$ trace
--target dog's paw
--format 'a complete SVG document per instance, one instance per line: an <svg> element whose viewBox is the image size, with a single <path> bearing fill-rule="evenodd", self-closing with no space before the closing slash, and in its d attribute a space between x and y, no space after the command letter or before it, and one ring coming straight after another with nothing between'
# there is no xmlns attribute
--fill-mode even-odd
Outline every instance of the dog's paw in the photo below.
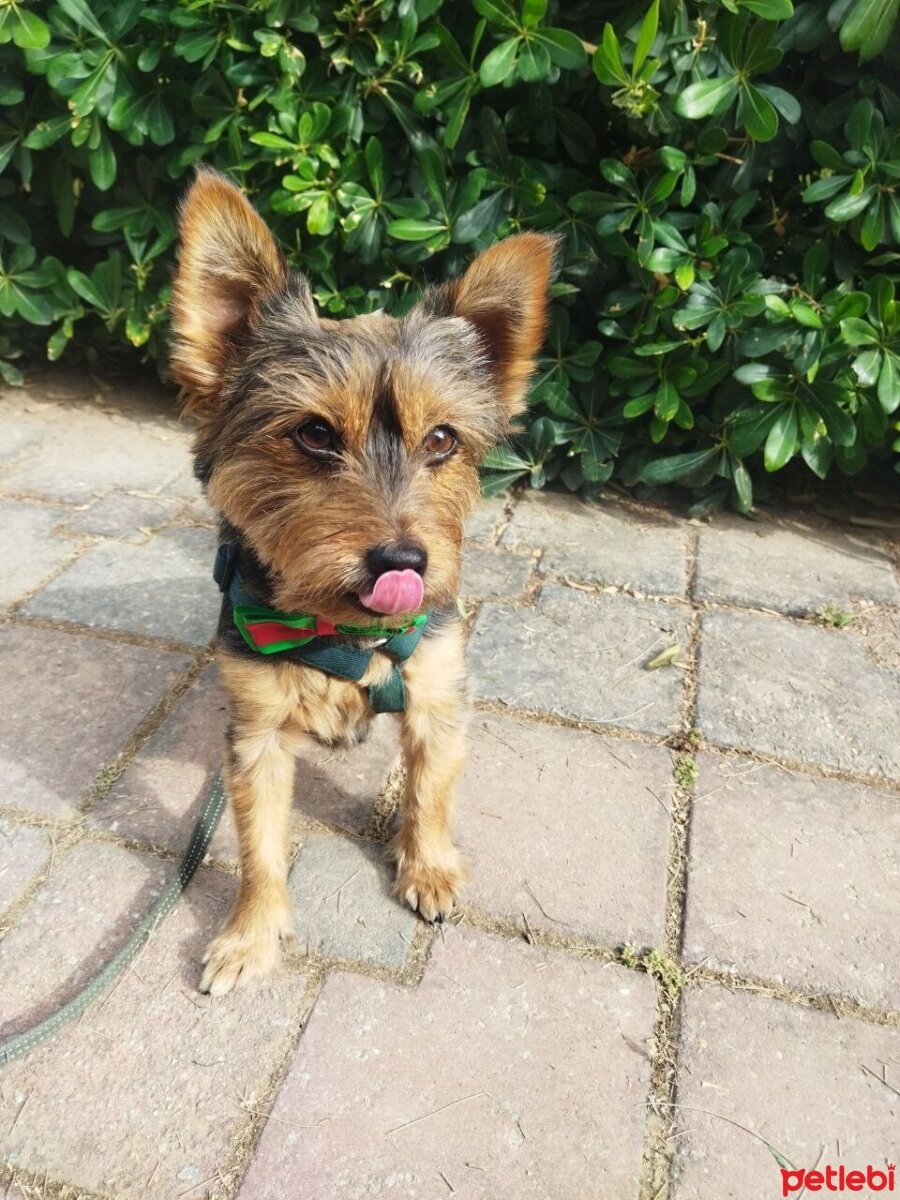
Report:
<svg viewBox="0 0 900 1200"><path fill-rule="evenodd" d="M442 859L440 863L432 863L406 858L398 866L394 889L394 893L428 922L441 922L452 912L457 892L466 876L455 848L451 854Z"/></svg>
<svg viewBox="0 0 900 1200"><path fill-rule="evenodd" d="M294 939L289 917L275 921L269 920L248 924L239 921L229 922L207 948L202 961L204 969L199 988L200 992L218 996L225 995L237 986L245 986L258 981L271 974L280 964L282 947Z"/></svg>

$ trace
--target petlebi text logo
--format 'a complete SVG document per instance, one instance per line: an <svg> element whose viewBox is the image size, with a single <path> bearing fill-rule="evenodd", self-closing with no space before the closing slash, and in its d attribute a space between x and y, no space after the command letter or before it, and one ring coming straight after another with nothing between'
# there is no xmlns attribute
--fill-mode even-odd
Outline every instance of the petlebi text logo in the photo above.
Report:
<svg viewBox="0 0 900 1200"><path fill-rule="evenodd" d="M859 1169L849 1169L842 1165L836 1167L829 1165L819 1169L781 1169L782 1183L782 1197L825 1191L835 1193L895 1193L895 1163L888 1163L884 1169L869 1165Z"/></svg>

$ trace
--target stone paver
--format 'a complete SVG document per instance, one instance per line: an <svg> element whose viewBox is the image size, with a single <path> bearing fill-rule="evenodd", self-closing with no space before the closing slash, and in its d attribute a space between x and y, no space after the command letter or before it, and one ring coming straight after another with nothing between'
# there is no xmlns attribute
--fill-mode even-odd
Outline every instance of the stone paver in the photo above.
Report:
<svg viewBox="0 0 900 1200"><path fill-rule="evenodd" d="M183 515L189 520L217 527L218 518L206 499L192 469L187 469L164 487L161 494L163 498L174 498L183 503Z"/></svg>
<svg viewBox="0 0 900 1200"><path fill-rule="evenodd" d="M400 750L398 726L394 718L382 715L373 721L368 739L360 746L348 748L323 746L311 740L297 759L295 794L295 809L308 818L337 826L355 833L362 833L371 821L374 802L385 785L391 769L397 762Z"/></svg>
<svg viewBox="0 0 900 1200"><path fill-rule="evenodd" d="M851 772L900 779L900 673L877 667L867 658L864 646L843 632L793 623L775 617L721 612L705 614L702 619L697 726L713 742L842 769Z"/></svg>
<svg viewBox="0 0 900 1200"><path fill-rule="evenodd" d="M0 914L18 897L24 888L49 862L52 850L50 838L46 830L17 825L0 817Z"/></svg>
<svg viewBox="0 0 900 1200"><path fill-rule="evenodd" d="M210 641L215 631L221 599L211 577L216 541L212 531L195 527L175 527L162 530L141 546L109 541L95 545L23 607L27 614L188 643L203 645Z"/></svg>
<svg viewBox="0 0 900 1200"><path fill-rule="evenodd" d="M132 404L105 400L99 405L77 403L48 412L39 438L24 447L4 473L3 489L79 504L119 487L154 492L189 466L188 428L179 429L172 418L160 415L160 396L157 391L154 403L149 399Z"/></svg>
<svg viewBox="0 0 900 1200"><path fill-rule="evenodd" d="M182 697L91 816L91 824L180 853L185 848L200 806L223 763L228 715L226 697L217 684L215 667L209 666ZM296 765L295 813L362 834L371 819L374 803L398 754L397 724L387 716L375 719L369 739L362 746L351 749L327 748L311 741L298 757ZM209 853L213 859L236 860L237 840L231 813L227 808L212 839Z"/></svg>
<svg viewBox="0 0 900 1200"><path fill-rule="evenodd" d="M531 926L611 946L627 943L658 945L663 936L669 820L664 809L671 805L672 763L667 750L630 741L609 742L598 735L481 715L473 722L456 824L471 877L463 895L466 903L523 925L523 912Z"/></svg>
<svg viewBox="0 0 900 1200"><path fill-rule="evenodd" d="M172 1200L179 1196L208 1198L242 1126L258 1100L291 1032L308 984L302 975L282 973L258 990L238 991L219 1001L198 994L199 960L233 898L236 880L201 870L184 899L147 944L134 965L82 1019L25 1058L4 1067L0 1106L0 1159L42 1177L45 1172L85 1189L126 1200ZM75 937L92 913L76 881L54 906L47 902L47 916L61 926L72 925ZM97 854L95 907L103 904L103 888L114 877L117 896L123 911L136 891L119 868L113 869L108 848L91 847ZM131 854L129 868L147 880L142 860ZM33 956L39 966L51 951L42 941ZM72 905L82 904L75 921ZM77 977L69 966L69 984ZM150 899L145 885L141 902Z"/></svg>
<svg viewBox="0 0 900 1200"><path fill-rule="evenodd" d="M302 1195L305 1200L354 1200L383 1195L409 1200L455 1195L462 1200L574 1200L593 1196L636 1197L649 1066L645 1045L652 1030L654 999L650 980L615 968L495 939L463 928L451 929L435 945L422 983L415 991L338 973L325 984L239 1195L239 1200L273 1200Z"/></svg>
<svg viewBox="0 0 900 1200"><path fill-rule="evenodd" d="M187 690L89 818L91 825L181 854L186 848L197 814L216 775L222 768L228 717L225 697L217 685L215 667L209 666ZM227 805L210 845L209 855L214 859L233 860L237 858L237 841L232 815Z"/></svg>
<svg viewBox="0 0 900 1200"><path fill-rule="evenodd" d="M0 561L4 565L0 577L0 607L9 605L19 600L53 575L76 552L78 541L54 529L68 515L61 509L23 502L0 500Z"/></svg>
<svg viewBox="0 0 900 1200"><path fill-rule="evenodd" d="M26 447L33 446L39 441L46 431L43 423L33 415L25 412L10 411L8 404L9 391L5 390L0 393L0 462L6 463L18 456Z"/></svg>
<svg viewBox="0 0 900 1200"><path fill-rule="evenodd" d="M684 608L618 595L593 595L547 583L534 610L518 610L491 603L483 605L470 642L470 658L478 696L524 709L552 712L634 730L668 734L677 727L683 672L673 667L647 671L643 666L670 643L687 644L687 614Z"/></svg>
<svg viewBox="0 0 900 1200"><path fill-rule="evenodd" d="M392 869L385 847L349 838L311 833L305 840L290 873L289 888L294 910L297 948L329 957L400 969L404 964L419 923L414 913L391 896Z"/></svg>
<svg viewBox="0 0 900 1200"><path fill-rule="evenodd" d="M532 565L530 558L478 546L468 546L465 553L461 590L462 597L471 599L490 598L506 598L515 600L521 598L531 573Z"/></svg>
<svg viewBox="0 0 900 1200"><path fill-rule="evenodd" d="M684 596L687 584L687 542L683 528L678 522L649 513L638 515L611 503L592 507L580 499L560 494L540 492L524 494L502 538L502 545L543 549L542 570L584 581L630 588L642 592Z"/></svg>
<svg viewBox="0 0 900 1200"><path fill-rule="evenodd" d="M113 538L133 542L144 542L149 535L176 515L179 507L177 500L145 495L137 495L122 491L117 491L93 501L83 512L76 513L67 523L67 529L80 533Z"/></svg>
<svg viewBox="0 0 900 1200"><path fill-rule="evenodd" d="M890 559L882 550L855 532L812 526L782 527L723 517L700 533L695 594L698 598L744 606L767 608L798 615L812 614L827 606L852 610L856 599L900 605L900 585Z"/></svg>
<svg viewBox="0 0 900 1200"><path fill-rule="evenodd" d="M507 494L501 494L481 501L466 523L466 540L489 544L493 542L496 529L503 517L508 499Z"/></svg>
<svg viewBox="0 0 900 1200"><path fill-rule="evenodd" d="M898 1161L897 1086L900 1081L900 1030L868 1025L756 995L704 987L685 996L682 1034L683 1062L678 1095L674 1200L753 1200L783 1196L781 1170L770 1146L796 1168L821 1169L843 1163L848 1171Z"/></svg>
<svg viewBox="0 0 900 1200"><path fill-rule="evenodd" d="M71 815L102 766L113 758L144 717L172 685L191 660L182 654L108 642L90 636L17 626L5 629L0 640L0 703L4 716L0 729L0 803L47 816Z"/></svg>
<svg viewBox="0 0 900 1200"><path fill-rule="evenodd" d="M45 883L25 909L17 925L0 942L0 977L16 979L16 987L0 995L0 1036L20 1031L52 1012L78 992L127 938L140 916L150 908L173 873L173 864L115 846L82 841L55 864Z"/></svg>
<svg viewBox="0 0 900 1200"><path fill-rule="evenodd" d="M893 794L705 754L700 759L698 795L693 808L684 954L694 961L783 982L807 992L832 991L900 1010L900 962L897 955L897 881L900 877L900 800Z"/></svg>

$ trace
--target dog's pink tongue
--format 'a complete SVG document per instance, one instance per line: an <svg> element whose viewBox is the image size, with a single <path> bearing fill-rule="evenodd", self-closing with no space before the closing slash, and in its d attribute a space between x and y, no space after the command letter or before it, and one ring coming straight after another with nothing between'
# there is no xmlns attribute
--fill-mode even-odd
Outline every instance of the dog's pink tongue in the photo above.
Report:
<svg viewBox="0 0 900 1200"><path fill-rule="evenodd" d="M385 572L378 577L371 592L361 593L359 598L362 604L373 611L385 614L412 613L417 612L422 604L424 589L422 578L415 570L405 569L401 571L393 570Z"/></svg>

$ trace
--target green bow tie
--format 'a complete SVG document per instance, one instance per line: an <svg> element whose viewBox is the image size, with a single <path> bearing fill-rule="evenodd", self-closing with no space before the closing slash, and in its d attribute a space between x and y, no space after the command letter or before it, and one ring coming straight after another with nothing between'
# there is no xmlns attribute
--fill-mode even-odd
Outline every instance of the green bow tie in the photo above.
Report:
<svg viewBox="0 0 900 1200"><path fill-rule="evenodd" d="M367 625L332 624L313 615L280 612L262 605L247 591L236 565L237 547L234 543L225 543L219 546L213 573L221 591L229 597L234 622L244 641L253 651L267 655L288 651L308 665L330 674L356 682L363 677L376 650L403 661L409 657L418 645L428 620L428 613L413 616L407 625L399 629ZM370 703L376 712L402 712L406 706L405 686L400 668L394 664L388 683L368 687ZM369 648L327 640L340 636L378 639L384 638L383 645Z"/></svg>

